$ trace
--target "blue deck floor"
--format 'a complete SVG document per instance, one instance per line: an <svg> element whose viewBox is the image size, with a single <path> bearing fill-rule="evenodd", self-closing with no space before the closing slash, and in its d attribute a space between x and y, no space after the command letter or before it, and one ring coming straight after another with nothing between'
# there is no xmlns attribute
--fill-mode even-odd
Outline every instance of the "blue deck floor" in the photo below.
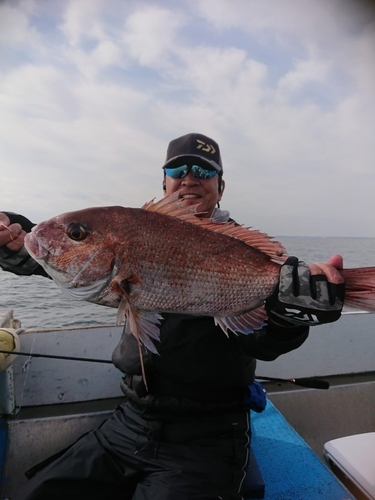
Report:
<svg viewBox="0 0 375 500"><path fill-rule="evenodd" d="M2 486L4 469L5 465L6 453L6 445L7 431L6 424L5 420L4 420L0 418L0 499L2 496Z"/></svg>
<svg viewBox="0 0 375 500"><path fill-rule="evenodd" d="M253 433L252 440L252 448L265 484L265 500L348 500L354 498L315 454L312 450L289 424L275 407L268 401L266 410L260 414L252 412L251 416Z"/></svg>

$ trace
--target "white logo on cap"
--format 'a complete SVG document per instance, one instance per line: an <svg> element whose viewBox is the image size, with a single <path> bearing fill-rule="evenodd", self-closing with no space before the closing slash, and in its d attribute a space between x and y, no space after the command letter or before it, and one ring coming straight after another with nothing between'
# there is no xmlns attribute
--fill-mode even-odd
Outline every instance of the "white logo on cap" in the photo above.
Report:
<svg viewBox="0 0 375 500"><path fill-rule="evenodd" d="M196 139L198 143L197 149L202 149L202 151L208 152L212 154L213 154L217 151L216 150L213 145L204 143L203 141Z"/></svg>

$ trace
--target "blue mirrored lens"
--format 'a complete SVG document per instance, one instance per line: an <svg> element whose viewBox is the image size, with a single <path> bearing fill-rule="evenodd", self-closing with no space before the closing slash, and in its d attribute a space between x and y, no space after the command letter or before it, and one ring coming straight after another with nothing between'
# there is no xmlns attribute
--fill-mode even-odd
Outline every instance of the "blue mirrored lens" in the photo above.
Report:
<svg viewBox="0 0 375 500"><path fill-rule="evenodd" d="M211 178L215 176L217 172L216 170L212 169L206 169L201 167L197 165L192 165L191 168L192 173L195 178L204 179Z"/></svg>
<svg viewBox="0 0 375 500"><path fill-rule="evenodd" d="M200 179L206 179L214 177L217 173L217 171L213 169L206 169L198 165L188 165L184 165L172 168L165 168L165 173L170 177L177 179L182 179L186 177L190 171L192 172L194 177Z"/></svg>
<svg viewBox="0 0 375 500"><path fill-rule="evenodd" d="M170 177L177 179L181 179L185 178L188 174L189 170L189 168L187 165L183 165L178 167L172 168L165 168L165 173Z"/></svg>

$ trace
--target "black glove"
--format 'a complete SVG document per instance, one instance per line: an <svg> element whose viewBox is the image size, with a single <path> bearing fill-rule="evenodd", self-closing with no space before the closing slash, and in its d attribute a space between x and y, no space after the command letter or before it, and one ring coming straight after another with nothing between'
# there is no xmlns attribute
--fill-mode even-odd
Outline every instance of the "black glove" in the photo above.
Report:
<svg viewBox="0 0 375 500"><path fill-rule="evenodd" d="M280 270L280 277L278 286L272 295L266 302L266 310L271 322L285 326L284 322L287 321L296 325L306 325L311 326L326 323L334 322L340 318L344 300L345 291L345 287L344 283L336 285L327 281L325 275L315 275L311 276L309 268L304 262L300 261L295 257L289 257Z"/></svg>

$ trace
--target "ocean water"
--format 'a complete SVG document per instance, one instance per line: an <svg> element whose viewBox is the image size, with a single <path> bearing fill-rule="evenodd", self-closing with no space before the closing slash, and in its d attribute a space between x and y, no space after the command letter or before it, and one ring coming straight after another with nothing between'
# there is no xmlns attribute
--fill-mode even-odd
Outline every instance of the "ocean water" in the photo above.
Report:
<svg viewBox="0 0 375 500"><path fill-rule="evenodd" d="M23 328L45 328L67 326L114 324L116 320L116 309L72 300L65 297L59 289L51 280L39 276L21 277L0 270L0 308L13 309L14 317L20 320ZM285 247L290 255L294 255L307 262L313 262L326 261L333 253L340 253L344 258L344 267L358 267L375 266L375 238L350 238L290 237L283 236L277 238Z"/></svg>

